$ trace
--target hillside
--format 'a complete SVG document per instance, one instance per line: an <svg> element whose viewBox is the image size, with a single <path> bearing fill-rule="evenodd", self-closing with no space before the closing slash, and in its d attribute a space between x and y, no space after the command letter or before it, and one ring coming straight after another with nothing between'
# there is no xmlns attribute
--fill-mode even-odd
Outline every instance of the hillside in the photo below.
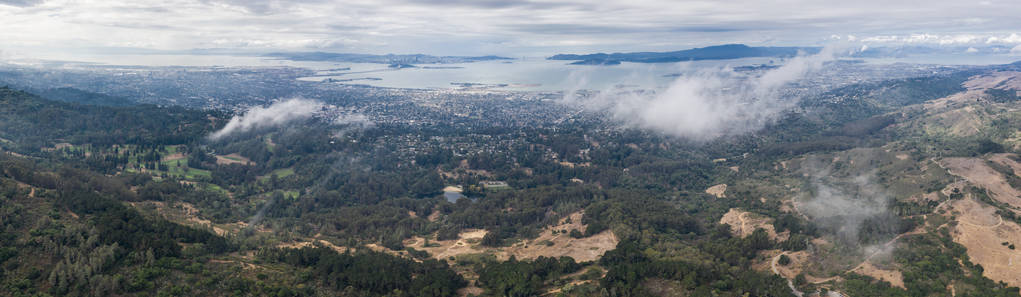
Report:
<svg viewBox="0 0 1021 297"><path fill-rule="evenodd" d="M952 290L961 295L1016 296L1020 289L1012 264L1020 236L1021 150L1021 105L1016 64L927 76L854 84L807 97L793 110L757 133L696 143L637 129L619 129L593 113L546 127L491 126L479 130L453 120L425 126L408 122L376 122L372 126L315 115L280 125L258 126L213 139L207 136L236 120L221 112L149 105L109 106L53 101L10 88L1 89L0 199L2 296L79 295L469 296L594 296L604 292L625 296L781 296L835 291L852 296L932 296ZM436 104L428 102L418 112L429 116Z"/></svg>
<svg viewBox="0 0 1021 297"><path fill-rule="evenodd" d="M648 52L580 54L559 54L549 57L550 60L576 60L575 64L598 65L614 65L623 62L646 63L666 63L686 61L709 60L720 60L759 57L788 58L800 54L815 54L821 49L817 47L752 47L741 44L722 45L667 52Z"/></svg>

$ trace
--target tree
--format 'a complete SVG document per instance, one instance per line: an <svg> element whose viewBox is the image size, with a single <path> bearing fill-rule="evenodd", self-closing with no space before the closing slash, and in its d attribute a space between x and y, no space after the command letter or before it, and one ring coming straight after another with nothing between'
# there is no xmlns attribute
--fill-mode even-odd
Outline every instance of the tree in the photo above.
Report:
<svg viewBox="0 0 1021 297"><path fill-rule="evenodd" d="M790 264L791 261L790 257L785 254L781 254L778 260L778 264L785 266L789 264Z"/></svg>

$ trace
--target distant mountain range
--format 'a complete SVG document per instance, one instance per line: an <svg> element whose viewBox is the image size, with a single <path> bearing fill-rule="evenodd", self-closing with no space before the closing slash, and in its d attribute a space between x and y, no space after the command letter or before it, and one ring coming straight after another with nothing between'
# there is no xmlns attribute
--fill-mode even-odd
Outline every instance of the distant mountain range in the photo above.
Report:
<svg viewBox="0 0 1021 297"><path fill-rule="evenodd" d="M608 54L604 53L588 54L557 54L547 59L554 60L569 60L578 61L571 64L588 65L614 65L620 62L653 63L662 63L701 60L717 60L756 57L775 57L779 58L795 56L800 53L813 54L819 52L820 47L752 47L741 44L729 44L669 52L646 52L616 53Z"/></svg>
<svg viewBox="0 0 1021 297"><path fill-rule="evenodd" d="M342 62L391 64L395 65L402 64L438 64L461 63L485 61L498 60L514 60L511 58L496 56L434 56L422 54L404 54L400 55L394 54L379 55L369 54L343 53L315 52L281 52L265 54L265 56L295 61L321 61Z"/></svg>

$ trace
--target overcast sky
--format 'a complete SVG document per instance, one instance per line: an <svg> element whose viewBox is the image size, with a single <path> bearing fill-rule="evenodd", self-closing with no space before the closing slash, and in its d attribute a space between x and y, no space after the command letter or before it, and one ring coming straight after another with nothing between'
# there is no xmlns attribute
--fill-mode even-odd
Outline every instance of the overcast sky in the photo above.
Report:
<svg viewBox="0 0 1021 297"><path fill-rule="evenodd" d="M998 44L1013 47L1021 43L1021 0L939 1L856 0L852 1L799 0L673 1L624 0L557 1L487 0L345 0L341 1L237 0L211 0L193 1L171 0L100 1L82 0L0 0L0 52L31 56L32 52L126 52L149 50L223 49L258 52L283 50L373 53L421 53L441 55L474 55L539 56L562 52L670 50L727 43L744 43L754 45L818 45L838 39L869 43L914 43L968 45Z"/></svg>

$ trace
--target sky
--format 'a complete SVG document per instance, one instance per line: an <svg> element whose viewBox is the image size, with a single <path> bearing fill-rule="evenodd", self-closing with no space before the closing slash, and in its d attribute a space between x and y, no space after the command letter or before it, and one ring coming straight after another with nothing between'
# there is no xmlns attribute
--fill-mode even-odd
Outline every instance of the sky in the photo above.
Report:
<svg viewBox="0 0 1021 297"><path fill-rule="evenodd" d="M728 43L756 45L821 45L838 40L880 45L921 44L941 46L979 46L1000 45L1021 50L1021 17L1021 0L964 1L928 1L864 0L850 1L808 0L656 1L644 0L552 1L504 0L334 0L204 0L194 1L172 0L99 1L87 0L0 0L0 56L30 57L50 53L78 54L141 53L194 51L261 53L279 51L318 51L387 54L423 53L437 55L498 55L517 57L571 53L674 50Z"/></svg>

